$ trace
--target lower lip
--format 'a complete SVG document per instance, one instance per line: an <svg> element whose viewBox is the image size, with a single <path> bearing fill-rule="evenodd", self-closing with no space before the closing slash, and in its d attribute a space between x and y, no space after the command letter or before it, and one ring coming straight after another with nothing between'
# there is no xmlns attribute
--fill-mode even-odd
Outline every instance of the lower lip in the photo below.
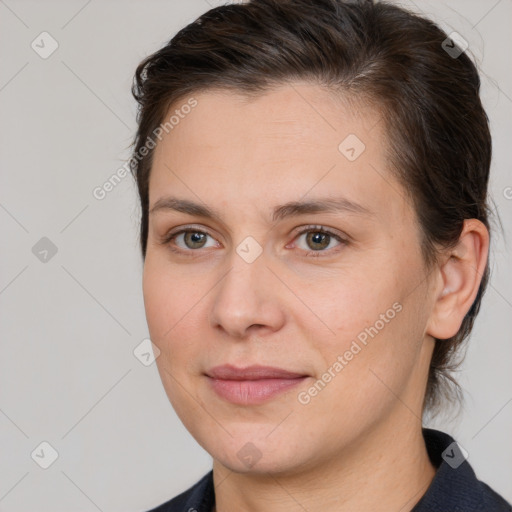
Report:
<svg viewBox="0 0 512 512"><path fill-rule="evenodd" d="M280 379L276 378L268 379L239 381L231 380L225 380L208 377L213 390L222 398L232 403L242 405L249 405L262 403L283 392L295 387L304 381L308 377L303 377L292 379Z"/></svg>

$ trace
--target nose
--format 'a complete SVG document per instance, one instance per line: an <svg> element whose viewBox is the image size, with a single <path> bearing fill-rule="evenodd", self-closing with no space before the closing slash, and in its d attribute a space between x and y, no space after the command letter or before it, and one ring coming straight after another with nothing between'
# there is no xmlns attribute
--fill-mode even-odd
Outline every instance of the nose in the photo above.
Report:
<svg viewBox="0 0 512 512"><path fill-rule="evenodd" d="M253 332L261 335L266 331L273 332L279 330L285 322L286 314L285 309L286 289L268 266L264 253L251 262L245 260L234 251L229 270L212 291L213 295L211 310L209 316L211 328L223 330L231 338L242 339L247 337Z"/></svg>

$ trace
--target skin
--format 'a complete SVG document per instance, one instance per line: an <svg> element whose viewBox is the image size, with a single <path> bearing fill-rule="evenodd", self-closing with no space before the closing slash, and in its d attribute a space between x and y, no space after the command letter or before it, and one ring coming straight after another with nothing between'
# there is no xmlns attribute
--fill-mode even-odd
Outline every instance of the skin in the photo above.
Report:
<svg viewBox="0 0 512 512"><path fill-rule="evenodd" d="M488 253L488 232L478 220L467 220L458 246L444 254L436 268L427 269L422 258L415 213L403 190L387 169L385 155L386 134L378 112L361 106L354 110L318 85L298 82L281 86L251 100L231 91L208 91L193 95L199 104L156 145L149 190L149 210L161 199L170 195L219 209L219 221L160 208L150 215L147 251L143 275L144 302L151 339L161 352L156 362L166 393L182 422L196 440L212 456L217 511L410 511L431 483L435 470L428 458L421 431L422 406L435 337L447 338L455 334L476 296ZM309 375L304 383L260 405L233 405L212 392L205 371L226 362L240 367L256 364L275 366ZM350 347L353 340L397 302L402 308L307 405L299 402L297 393L308 390ZM344 196L372 211L367 215L351 212L312 213L271 221L272 208L288 201ZM355 161L349 161L337 148L348 134L355 134L367 147ZM248 235L257 241L263 252L250 264L235 251ZM318 228L299 235L309 224L329 229L348 241L310 239ZM164 244L165 234L187 228L209 233L201 243L182 234ZM236 454L248 443L258 462L251 466Z"/></svg>

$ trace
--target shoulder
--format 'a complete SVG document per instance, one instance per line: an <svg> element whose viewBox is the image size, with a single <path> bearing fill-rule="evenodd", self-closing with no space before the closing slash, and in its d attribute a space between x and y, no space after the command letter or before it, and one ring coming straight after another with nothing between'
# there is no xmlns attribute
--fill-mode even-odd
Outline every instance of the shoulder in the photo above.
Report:
<svg viewBox="0 0 512 512"><path fill-rule="evenodd" d="M213 471L211 470L192 486L182 493L168 501L146 512L211 512L214 502Z"/></svg>
<svg viewBox="0 0 512 512"><path fill-rule="evenodd" d="M512 512L512 507L508 502L485 483L477 479L474 471L466 459L462 451L453 438L446 433L431 429L422 429L429 456L437 471L435 476L426 492L411 512L425 512L435 510L440 510L454 512L475 512L479 511L496 512Z"/></svg>

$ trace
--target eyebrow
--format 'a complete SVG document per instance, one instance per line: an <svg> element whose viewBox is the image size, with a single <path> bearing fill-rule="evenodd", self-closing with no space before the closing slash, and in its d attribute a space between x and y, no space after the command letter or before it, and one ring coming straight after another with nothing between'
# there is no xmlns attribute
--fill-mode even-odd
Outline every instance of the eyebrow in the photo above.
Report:
<svg viewBox="0 0 512 512"><path fill-rule="evenodd" d="M360 215L372 216L376 213L359 204L342 197L333 198L329 197L327 198L321 198L309 201L292 201L275 207L272 214L272 221L275 222L284 218L306 214L317 213L352 213ZM159 211L166 210L176 211L195 216L212 219L222 223L222 216L218 210L195 202L170 196L158 199L148 214L153 214Z"/></svg>

